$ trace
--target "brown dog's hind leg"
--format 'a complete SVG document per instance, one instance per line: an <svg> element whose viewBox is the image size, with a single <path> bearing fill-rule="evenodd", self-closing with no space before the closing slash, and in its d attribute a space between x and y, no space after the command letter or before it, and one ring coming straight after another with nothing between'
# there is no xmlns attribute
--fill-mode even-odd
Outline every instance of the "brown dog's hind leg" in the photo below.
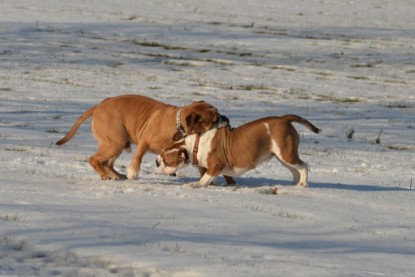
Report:
<svg viewBox="0 0 415 277"><path fill-rule="evenodd" d="M123 180L127 179L127 176L116 171L113 166L115 161L119 156L119 155L116 156L111 158L105 162L104 163L104 168L109 176L110 176L115 180Z"/></svg>
<svg viewBox="0 0 415 277"><path fill-rule="evenodd" d="M121 175L112 168L115 160L121 153L123 151L124 145L122 145L119 147L115 147L112 145L103 144L99 144L99 148L95 155L91 156L88 160L90 164L101 177L102 180L120 179Z"/></svg>
<svg viewBox="0 0 415 277"><path fill-rule="evenodd" d="M99 160L96 156L96 155L89 157L88 161L95 171L100 175L102 180L109 180L110 178L107 174L107 173L103 166L103 162Z"/></svg>

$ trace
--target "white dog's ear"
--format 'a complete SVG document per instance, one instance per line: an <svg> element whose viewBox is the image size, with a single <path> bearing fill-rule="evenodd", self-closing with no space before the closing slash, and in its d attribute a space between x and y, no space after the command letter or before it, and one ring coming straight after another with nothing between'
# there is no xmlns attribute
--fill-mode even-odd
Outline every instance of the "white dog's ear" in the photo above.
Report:
<svg viewBox="0 0 415 277"><path fill-rule="evenodd" d="M185 164L188 164L190 161L188 151L185 149L181 148L179 152L180 157L182 157L184 161Z"/></svg>

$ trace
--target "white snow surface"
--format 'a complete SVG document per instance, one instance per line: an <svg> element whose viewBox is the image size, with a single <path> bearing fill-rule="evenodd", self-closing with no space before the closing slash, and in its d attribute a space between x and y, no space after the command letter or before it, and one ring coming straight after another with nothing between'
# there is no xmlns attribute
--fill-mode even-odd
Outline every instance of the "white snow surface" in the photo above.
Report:
<svg viewBox="0 0 415 277"><path fill-rule="evenodd" d="M131 0L0 0L0 276L414 276L415 265L415 2L408 0L375 0L357 1L323 0L238 1L164 0L145 1ZM240 187L225 187L223 177L208 189L192 189L189 185L198 181L198 173L192 166L180 171L178 177L158 175L154 166L155 155L145 155L138 181L101 181L86 160L97 148L88 123L83 124L74 138L60 149L54 145L69 129L82 112L105 98L128 93L137 93L180 106L195 100L205 100L215 105L236 126L261 117L294 113L306 118L324 131L317 135L300 125L295 125L301 137L300 156L310 165L309 188L291 187L291 174L274 159L236 179ZM115 166L124 174L132 156L125 152Z"/></svg>

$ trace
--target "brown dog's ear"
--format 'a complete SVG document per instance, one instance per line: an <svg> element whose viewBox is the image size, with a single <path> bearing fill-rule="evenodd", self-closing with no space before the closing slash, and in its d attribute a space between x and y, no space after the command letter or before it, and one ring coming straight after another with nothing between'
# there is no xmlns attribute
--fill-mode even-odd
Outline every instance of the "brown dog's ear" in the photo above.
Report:
<svg viewBox="0 0 415 277"><path fill-rule="evenodd" d="M186 132L189 134L191 133L190 130L193 129L194 126L192 118L193 114L193 113L187 116L186 117L185 119L187 130Z"/></svg>
<svg viewBox="0 0 415 277"><path fill-rule="evenodd" d="M210 120L214 123L218 122L219 120L219 115L218 110L214 107L210 108L209 107L209 111L210 111L212 116L212 120Z"/></svg>
<svg viewBox="0 0 415 277"><path fill-rule="evenodd" d="M174 142L181 140L183 137L184 139L184 133L181 131L177 131L174 135L172 139Z"/></svg>
<svg viewBox="0 0 415 277"><path fill-rule="evenodd" d="M186 120L186 125L189 126L193 124L195 124L201 120L202 118L203 117L199 114L195 113L192 113L188 115L185 120Z"/></svg>
<svg viewBox="0 0 415 277"><path fill-rule="evenodd" d="M200 114L194 113L190 113L185 119L186 124L187 128L189 134L192 134L195 129L196 129L197 125L201 120L202 118Z"/></svg>

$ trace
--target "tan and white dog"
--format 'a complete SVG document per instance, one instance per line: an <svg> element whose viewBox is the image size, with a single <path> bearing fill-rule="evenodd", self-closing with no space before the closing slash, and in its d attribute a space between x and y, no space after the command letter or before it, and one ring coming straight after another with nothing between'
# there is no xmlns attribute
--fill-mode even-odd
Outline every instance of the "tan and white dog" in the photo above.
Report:
<svg viewBox="0 0 415 277"><path fill-rule="evenodd" d="M141 95L122 95L106 99L99 104L87 110L79 117L65 137L58 141L56 145L62 145L72 138L81 124L92 115L92 132L98 143L98 149L95 155L91 156L88 161L103 180L114 179L137 179L143 155L149 151L157 154L166 145L172 142L176 133L194 134L203 132L219 126L221 119L228 119L220 115L215 107L203 101L195 102L182 108L166 104ZM131 142L138 145L127 172L127 176L119 173L113 168L114 162L124 150L130 151ZM230 177L229 182L234 182Z"/></svg>
<svg viewBox="0 0 415 277"><path fill-rule="evenodd" d="M231 176L238 176L249 170L253 169L261 163L275 157L286 167L290 170L293 176L293 184L300 186L308 186L308 165L300 159L298 154L299 136L292 122L300 123L316 133L322 131L306 120L296 115L286 115L281 117L269 117L256 120L232 129L228 127L209 130L202 135L190 135L164 148L156 160L156 164L160 173L171 174L191 163L207 169L205 173L200 180L198 186L207 186L213 182L218 175L223 174Z"/></svg>

